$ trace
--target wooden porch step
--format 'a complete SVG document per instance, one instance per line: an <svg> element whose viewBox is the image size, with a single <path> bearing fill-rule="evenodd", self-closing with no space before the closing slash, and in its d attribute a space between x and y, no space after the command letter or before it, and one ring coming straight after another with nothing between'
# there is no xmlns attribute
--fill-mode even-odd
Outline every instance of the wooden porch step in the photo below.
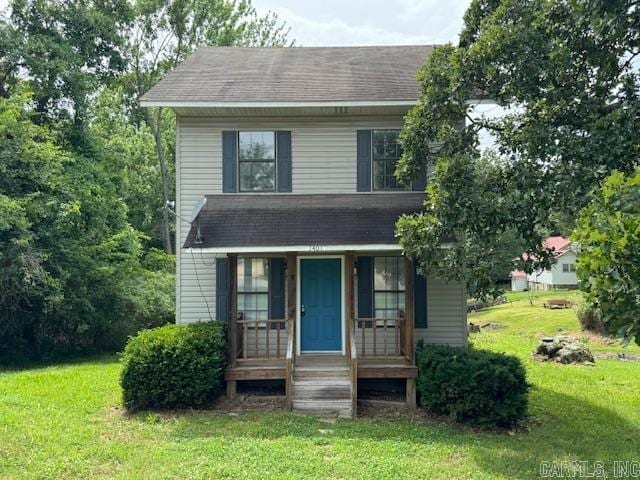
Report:
<svg viewBox="0 0 640 480"><path fill-rule="evenodd" d="M350 369L347 365L344 357L327 356L302 359L294 365L293 380L291 385L292 405L292 411L304 414L319 415L336 415L342 418L352 418L352 400L353 388Z"/></svg>

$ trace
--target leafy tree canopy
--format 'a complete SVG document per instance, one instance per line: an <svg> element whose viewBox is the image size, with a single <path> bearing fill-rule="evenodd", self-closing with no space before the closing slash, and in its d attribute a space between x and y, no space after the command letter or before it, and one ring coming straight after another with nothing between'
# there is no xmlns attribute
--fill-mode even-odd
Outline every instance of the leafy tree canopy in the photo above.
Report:
<svg viewBox="0 0 640 480"><path fill-rule="evenodd" d="M465 24L458 46L446 45L435 49L418 74L422 87L421 99L408 115L401 137L404 153L395 173L402 182L411 181L426 164L435 164L435 171L427 184L428 199L422 214L401 218L396 226L404 251L418 260L423 270L435 272L447 278L461 278L478 253L470 247L481 245L487 251L499 249L500 236L509 230L521 237L526 255L513 265L528 272L551 263L553 255L541 245L543 237L559 228L568 228L588 199L588 193L614 170L630 173L640 162L640 80L637 60L640 53L640 8L637 0L616 1L474 0L465 16ZM493 133L500 158L489 166L479 166L478 134L482 129ZM508 112L500 118L483 118L472 113L473 99L488 98ZM438 243L453 234L465 240L443 249ZM491 286L480 277L475 283L479 291L489 292Z"/></svg>
<svg viewBox="0 0 640 480"><path fill-rule="evenodd" d="M120 348L130 333L174 319L174 258L156 247L171 251L170 219L163 205L173 194L175 124L171 111L160 109L145 111L136 102L147 89L196 48L205 45L284 45L288 32L273 14L259 15L248 0L11 0L8 19L0 18L0 313L0 361L21 356L34 358Z"/></svg>
<svg viewBox="0 0 640 480"><path fill-rule="evenodd" d="M635 342L640 345L640 256L640 169L635 174L625 177L621 172L615 172L607 179L602 187L595 191L590 202L581 212L577 222L577 227L572 239L580 243L581 251L578 258L578 275L587 300L599 310L609 330L617 333L628 340L635 338Z"/></svg>

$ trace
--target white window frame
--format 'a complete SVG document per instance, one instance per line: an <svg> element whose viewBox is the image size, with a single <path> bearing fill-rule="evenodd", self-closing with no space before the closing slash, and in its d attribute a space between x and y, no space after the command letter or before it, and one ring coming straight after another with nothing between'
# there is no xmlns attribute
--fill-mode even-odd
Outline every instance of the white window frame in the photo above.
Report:
<svg viewBox="0 0 640 480"><path fill-rule="evenodd" d="M237 174L237 192L244 194L276 193L278 188L277 183L278 158L277 137L277 130L251 129L237 130L237 136L236 140L237 144L236 150L237 152L236 156ZM273 165L274 163L273 185L273 189L267 190L242 190L241 175L241 169L240 167L241 163L248 163L260 161L264 162L271 161L267 159L259 160L240 160L240 137L242 133L271 133L273 136L274 152Z"/></svg>

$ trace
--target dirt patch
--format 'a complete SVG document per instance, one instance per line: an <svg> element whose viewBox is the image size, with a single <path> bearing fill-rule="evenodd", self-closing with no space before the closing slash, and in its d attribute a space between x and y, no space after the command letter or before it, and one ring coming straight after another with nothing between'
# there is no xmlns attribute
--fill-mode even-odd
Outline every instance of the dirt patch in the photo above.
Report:
<svg viewBox="0 0 640 480"><path fill-rule="evenodd" d="M594 357L598 358L634 362L640 362L640 354L636 354L624 352L599 352L595 351L597 352L593 352Z"/></svg>
<svg viewBox="0 0 640 480"><path fill-rule="evenodd" d="M501 330L507 327L502 324L490 322L481 325L470 322L468 325L468 329L469 333L479 333L484 330L489 331Z"/></svg>
<svg viewBox="0 0 640 480"><path fill-rule="evenodd" d="M391 419L400 419L425 420L426 416L422 410L413 411L406 406L403 402L388 401L364 399L358 401L358 409L357 414L358 418Z"/></svg>
<svg viewBox="0 0 640 480"><path fill-rule="evenodd" d="M501 330L506 328L506 326L502 324L489 322L483 325L481 325L481 329L486 330Z"/></svg>
<svg viewBox="0 0 640 480"><path fill-rule="evenodd" d="M619 341L612 337L588 331L578 331L576 332L570 332L570 335L581 341L597 345L619 345Z"/></svg>
<svg viewBox="0 0 640 480"><path fill-rule="evenodd" d="M250 411L279 411L284 410L285 396L251 395L238 395L233 399L229 399L225 396L217 400L211 407L217 411L223 413L235 412L236 413Z"/></svg>

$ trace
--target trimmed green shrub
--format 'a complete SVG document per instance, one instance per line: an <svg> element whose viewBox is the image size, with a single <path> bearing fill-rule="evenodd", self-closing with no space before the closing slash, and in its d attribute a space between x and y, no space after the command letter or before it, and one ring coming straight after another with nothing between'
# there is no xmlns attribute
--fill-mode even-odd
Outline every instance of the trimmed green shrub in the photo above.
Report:
<svg viewBox="0 0 640 480"><path fill-rule="evenodd" d="M578 310L577 315L579 321L583 330L593 332L602 335L607 335L608 331L606 326L597 310L592 305L584 305Z"/></svg>
<svg viewBox="0 0 640 480"><path fill-rule="evenodd" d="M417 383L417 391L420 396L420 404L428 411L436 414L445 415L458 422L482 426L510 427L526 416L528 400L527 395L529 386L526 380L525 369L518 358L488 351L442 346L426 346L418 350L417 357L418 374Z"/></svg>
<svg viewBox="0 0 640 480"><path fill-rule="evenodd" d="M200 406L210 401L223 391L224 373L226 362L226 346L224 324L217 322L209 322L190 325L170 325L143 331L128 341L122 359L123 367L120 380L123 391L123 403L128 410L136 410L146 408L167 408Z"/></svg>

